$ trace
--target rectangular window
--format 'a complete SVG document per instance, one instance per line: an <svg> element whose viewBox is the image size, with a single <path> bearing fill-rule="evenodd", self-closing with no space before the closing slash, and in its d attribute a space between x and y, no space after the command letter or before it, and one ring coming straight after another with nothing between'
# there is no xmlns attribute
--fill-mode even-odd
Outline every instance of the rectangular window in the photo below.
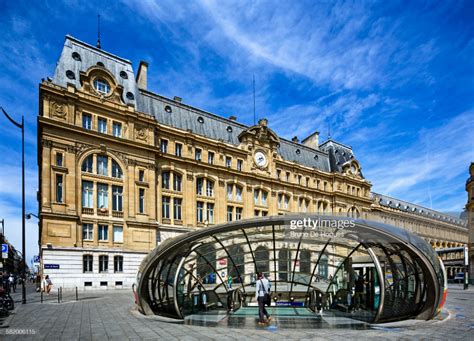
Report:
<svg viewBox="0 0 474 341"><path fill-rule="evenodd" d="M212 165L213 163L214 165L214 153L209 151L208 154L208 163Z"/></svg>
<svg viewBox="0 0 474 341"><path fill-rule="evenodd" d="M236 186L236 201L237 201L241 202L242 200L242 187L238 186Z"/></svg>
<svg viewBox="0 0 474 341"><path fill-rule="evenodd" d="M214 222L214 204L210 203L207 203L207 220L209 224L213 224Z"/></svg>
<svg viewBox="0 0 474 341"><path fill-rule="evenodd" d="M99 258L99 272L108 272L108 256L104 255L100 255Z"/></svg>
<svg viewBox="0 0 474 341"><path fill-rule="evenodd" d="M284 196L284 208L287 209L289 208L289 197L285 195Z"/></svg>
<svg viewBox="0 0 474 341"><path fill-rule="evenodd" d="M279 210L282 206L282 201L283 195L279 193L277 199L277 207Z"/></svg>
<svg viewBox="0 0 474 341"><path fill-rule="evenodd" d="M113 202L112 203L112 207L113 211L119 211L119 212L123 211L123 187L121 186L114 186L116 185L112 186L112 193L113 197L112 198Z"/></svg>
<svg viewBox="0 0 474 341"><path fill-rule="evenodd" d="M227 200L232 200L233 198L233 185L229 184L227 186Z"/></svg>
<svg viewBox="0 0 474 341"><path fill-rule="evenodd" d="M85 223L84 225L83 223L83 240L93 240L93 225L89 223Z"/></svg>
<svg viewBox="0 0 474 341"><path fill-rule="evenodd" d="M163 153L167 153L168 143L168 141L163 139L161 139L160 144L160 151Z"/></svg>
<svg viewBox="0 0 474 341"><path fill-rule="evenodd" d="M98 118L98 132L106 134L107 132L107 120L103 118Z"/></svg>
<svg viewBox="0 0 474 341"><path fill-rule="evenodd" d="M89 114L83 113L82 118L82 127L85 129L91 130L92 128L92 116Z"/></svg>
<svg viewBox="0 0 474 341"><path fill-rule="evenodd" d="M108 174L108 157L106 156L97 155L97 174L107 176Z"/></svg>
<svg viewBox="0 0 474 341"><path fill-rule="evenodd" d="M297 178L298 180L298 184L301 185L302 176L300 175L299 174Z"/></svg>
<svg viewBox="0 0 474 341"><path fill-rule="evenodd" d="M197 161L201 161L202 155L202 150L198 148L196 148L195 151L195 160Z"/></svg>
<svg viewBox="0 0 474 341"><path fill-rule="evenodd" d="M228 169L229 168L231 167L232 158L230 156L226 156L225 161L225 165Z"/></svg>
<svg viewBox="0 0 474 341"><path fill-rule="evenodd" d="M164 196L162 198L162 218L169 219L170 219L170 197Z"/></svg>
<svg viewBox="0 0 474 341"><path fill-rule="evenodd" d="M203 211L204 203L202 202L197 202L197 206L196 217L198 223L202 223L204 220L204 216Z"/></svg>
<svg viewBox="0 0 474 341"><path fill-rule="evenodd" d="M145 211L145 189L141 188L139 190L139 213L144 213Z"/></svg>
<svg viewBox="0 0 474 341"><path fill-rule="evenodd" d="M139 170L139 180L140 182L144 182L145 181L144 176L145 178L145 171L143 170Z"/></svg>
<svg viewBox="0 0 474 341"><path fill-rule="evenodd" d="M203 180L202 178L198 178L197 180L196 178L196 191L197 195L202 195L203 193Z"/></svg>
<svg viewBox="0 0 474 341"><path fill-rule="evenodd" d="M108 185L106 184L102 184L98 183L97 186L97 204L99 209L107 209L108 207Z"/></svg>
<svg viewBox="0 0 474 341"><path fill-rule="evenodd" d="M173 198L173 216L175 220L181 220L182 218L182 199L178 198Z"/></svg>
<svg viewBox="0 0 474 341"><path fill-rule="evenodd" d="M277 169L276 174L277 179L280 179L281 175L281 170L279 169Z"/></svg>
<svg viewBox="0 0 474 341"><path fill-rule="evenodd" d="M236 207L236 212L235 219L237 220L241 220L242 218L243 208L239 207Z"/></svg>
<svg viewBox="0 0 474 341"><path fill-rule="evenodd" d="M61 153L56 153L56 165L62 167L63 165L63 154Z"/></svg>
<svg viewBox="0 0 474 341"><path fill-rule="evenodd" d="M214 196L213 195L213 193L214 183L212 181L208 180L206 180L206 195L210 197Z"/></svg>
<svg viewBox="0 0 474 341"><path fill-rule="evenodd" d="M86 208L93 208L93 182L83 180L82 183L82 206Z"/></svg>
<svg viewBox="0 0 474 341"><path fill-rule="evenodd" d="M182 144L178 143L175 143L175 156L180 157L182 156Z"/></svg>
<svg viewBox="0 0 474 341"><path fill-rule="evenodd" d="M113 136L117 137L121 137L122 135L122 124L118 122L113 122Z"/></svg>
<svg viewBox="0 0 474 341"><path fill-rule="evenodd" d="M62 203L63 201L63 175L61 174L56 174L56 202L58 203Z"/></svg>
<svg viewBox="0 0 474 341"><path fill-rule="evenodd" d="M260 211L258 210L254 210L254 216L256 217L260 216Z"/></svg>
<svg viewBox="0 0 474 341"><path fill-rule="evenodd" d="M162 188L165 189L170 189L170 172L166 171L167 172L162 172Z"/></svg>
<svg viewBox="0 0 474 341"><path fill-rule="evenodd" d="M289 182L290 177L290 173L288 172L286 172L286 181Z"/></svg>
<svg viewBox="0 0 474 341"><path fill-rule="evenodd" d="M122 243L123 241L123 227L121 226L113 226L113 242L117 242Z"/></svg>
<svg viewBox="0 0 474 341"><path fill-rule="evenodd" d="M240 171L238 172L242 171L243 161L243 160L238 159L237 162L237 171Z"/></svg>
<svg viewBox="0 0 474 341"><path fill-rule="evenodd" d="M309 177L306 177L306 187L309 187L310 179Z"/></svg>
<svg viewBox="0 0 474 341"><path fill-rule="evenodd" d="M91 255L83 255L83 271L84 273L89 272L93 272L93 256Z"/></svg>
<svg viewBox="0 0 474 341"><path fill-rule="evenodd" d="M259 204L259 190L257 189L258 190L254 190L254 204L257 205Z"/></svg>
<svg viewBox="0 0 474 341"><path fill-rule="evenodd" d="M268 212L266 211L262 211L261 214L263 216L267 216L268 214Z"/></svg>
<svg viewBox="0 0 474 341"><path fill-rule="evenodd" d="M123 272L123 256L114 256L114 271L115 273L119 272Z"/></svg>
<svg viewBox="0 0 474 341"><path fill-rule="evenodd" d="M261 201L262 199L262 205L267 206L267 199L268 193L264 191L262 191L262 195L260 196L262 196Z"/></svg>
<svg viewBox="0 0 474 341"><path fill-rule="evenodd" d="M233 220L233 207L231 206L227 206L227 221L230 222Z"/></svg>
<svg viewBox="0 0 474 341"><path fill-rule="evenodd" d="M173 173L173 190L178 191L182 191L182 177L179 175L175 173Z"/></svg>
<svg viewBox="0 0 474 341"><path fill-rule="evenodd" d="M98 240L101 241L108 241L108 225L104 225L100 224L98 226Z"/></svg>

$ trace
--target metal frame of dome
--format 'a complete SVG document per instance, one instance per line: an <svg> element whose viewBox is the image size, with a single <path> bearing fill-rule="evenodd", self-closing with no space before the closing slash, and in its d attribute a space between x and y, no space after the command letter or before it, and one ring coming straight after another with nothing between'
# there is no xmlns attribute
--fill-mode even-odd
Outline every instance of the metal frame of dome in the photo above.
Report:
<svg viewBox="0 0 474 341"><path fill-rule="evenodd" d="M343 259L337 267L332 280L327 287L326 294L329 293L338 272L349 257L360 248L371 259L376 270L380 290L379 303L369 322L376 323L413 318L428 320L436 316L442 308L447 291L446 274L444 267L436 253L425 240L404 229L368 220L310 214L273 216L237 221L193 231L166 240L145 257L140 266L137 278L137 304L140 312L149 315L159 315L179 319L184 319L183 307L178 299L178 283L183 276L196 277L183 266L189 257L194 251L196 262L202 257L221 282L215 281L214 293L218 296L217 289L226 289L221 295L228 293L227 284L221 277L215 265L197 251L208 245L212 245L209 241L221 247L240 280L240 288L244 292L251 284L245 281L245 276L250 276L245 269L246 264L254 263L256 272L258 264L249 238L251 231L261 231L262 235L271 238L266 241L274 246L267 251L273 252L274 272L276 289L282 282L292 286L287 297L292 295L293 286L304 284L307 288L305 301L315 289L312 281L321 258L328 246L336 242L335 238L327 238L315 264L310 261L313 270L307 284L295 281L296 263L299 250L303 250L309 242L302 237L293 243L297 248L291 280L286 270L286 281L280 280L280 269L276 272L276 245L283 242L274 235L276 230L280 232L286 228L292 226L292 222L305 219L322 220L336 222L346 220L352 221L354 226L343 242L337 241L337 247L353 248L348 254L336 256ZM387 283L386 272L382 269L381 260L386 264L392 262L391 258L394 254L403 260L403 267L410 265L414 269L410 275L406 268L403 281L408 281L408 275L421 278L422 283L415 279L416 284L415 295L420 301L411 307L402 297L393 297L393 284ZM243 274L238 273L240 265L236 265L235 254L229 253L224 243L233 238L243 241L242 245L249 245L245 254L251 261L244 263ZM161 280L161 275L165 275L166 281ZM394 306L401 307L397 313ZM323 245L319 241L313 245ZM268 258L268 265L273 261ZM235 241L226 246L234 245Z"/></svg>

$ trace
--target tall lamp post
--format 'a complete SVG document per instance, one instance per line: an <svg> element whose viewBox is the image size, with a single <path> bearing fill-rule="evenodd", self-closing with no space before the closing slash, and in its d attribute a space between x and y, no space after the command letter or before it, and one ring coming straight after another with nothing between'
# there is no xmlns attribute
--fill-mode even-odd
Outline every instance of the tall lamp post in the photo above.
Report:
<svg viewBox="0 0 474 341"><path fill-rule="evenodd" d="M22 135L22 252L23 274L23 279L25 279L26 275L25 271L26 267L25 253L25 175L24 152L24 117L22 114L21 124L12 119L1 106L0 108L4 114L12 124L21 129ZM26 304L26 295L25 280L24 280L22 282L22 304Z"/></svg>

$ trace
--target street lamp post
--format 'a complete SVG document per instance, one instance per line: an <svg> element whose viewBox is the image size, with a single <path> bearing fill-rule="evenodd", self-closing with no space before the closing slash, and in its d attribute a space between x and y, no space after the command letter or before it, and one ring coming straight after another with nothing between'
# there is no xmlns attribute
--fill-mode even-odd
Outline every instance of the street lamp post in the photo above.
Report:
<svg viewBox="0 0 474 341"><path fill-rule="evenodd" d="M23 274L23 279L25 279L26 275L25 271L26 267L25 253L25 175L24 152L24 116L22 116L21 124L20 124L11 118L1 106L0 108L9 121L17 127L21 129L22 135L22 252ZM25 280L24 280L22 282L22 304L26 304L26 295Z"/></svg>

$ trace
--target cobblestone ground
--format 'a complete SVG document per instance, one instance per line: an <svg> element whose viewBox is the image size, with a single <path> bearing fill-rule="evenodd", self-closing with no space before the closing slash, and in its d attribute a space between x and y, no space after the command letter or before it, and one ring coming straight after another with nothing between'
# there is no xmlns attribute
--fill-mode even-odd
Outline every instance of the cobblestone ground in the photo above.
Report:
<svg viewBox="0 0 474 341"><path fill-rule="evenodd" d="M27 305L22 305L18 291L13 297L18 301L14 314L4 321L0 333L0 340L32 339L38 340L188 340L277 339L329 339L333 340L364 339L401 339L408 340L417 339L434 340L459 339L474 340L474 288L466 291L454 287L450 289L443 320L407 323L393 327L379 326L374 329L364 330L342 329L300 329L296 330L271 328L267 329L236 329L216 327L205 327L167 323L144 317L133 311L133 299L130 291L103 291L79 293L79 301L75 302L75 295L71 292L63 294L63 303L58 303L56 294L45 298L44 302L40 304L40 297L29 288Z"/></svg>

